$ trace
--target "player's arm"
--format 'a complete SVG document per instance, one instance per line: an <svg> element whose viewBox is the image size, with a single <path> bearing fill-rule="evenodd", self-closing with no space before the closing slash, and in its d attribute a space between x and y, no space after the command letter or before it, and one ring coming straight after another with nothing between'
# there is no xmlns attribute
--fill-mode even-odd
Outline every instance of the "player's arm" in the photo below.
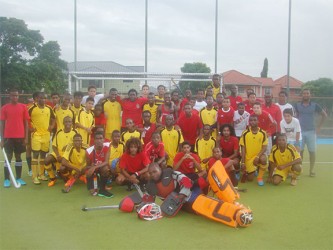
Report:
<svg viewBox="0 0 333 250"><path fill-rule="evenodd" d="M191 179L189 178L185 175L177 171L174 171L172 174L172 178L177 181L178 184L180 188L179 193L181 196L182 194L182 198L186 198L190 196L191 194L191 189L193 184L192 183Z"/></svg>
<svg viewBox="0 0 333 250"><path fill-rule="evenodd" d="M267 181L269 183L273 182L272 181L273 173L275 168L277 167L276 163L270 160L269 163L270 167L269 169L269 173Z"/></svg>
<svg viewBox="0 0 333 250"><path fill-rule="evenodd" d="M53 151L56 155L57 159L58 162L62 162L62 157L61 157L57 146L53 145L52 146Z"/></svg>
<svg viewBox="0 0 333 250"><path fill-rule="evenodd" d="M50 121L48 130L50 131L48 132L52 132L53 128L54 129L56 122L55 115L52 109L50 107L50 113L51 111L50 117Z"/></svg>
<svg viewBox="0 0 333 250"><path fill-rule="evenodd" d="M70 169L75 171L75 172L79 173L83 172L84 168L81 170L71 163L71 162L64 158L62 158L61 164L66 167Z"/></svg>
<svg viewBox="0 0 333 250"><path fill-rule="evenodd" d="M320 115L321 117L316 129L316 130L317 135L320 131L323 124L327 117L327 114L324 109L321 109Z"/></svg>
<svg viewBox="0 0 333 250"><path fill-rule="evenodd" d="M260 151L255 158L253 162L255 164L253 165L258 165L260 161L260 157L267 151L267 145L262 145L262 147Z"/></svg>
<svg viewBox="0 0 333 250"><path fill-rule="evenodd" d="M162 120L160 120L162 113L161 106L163 105L159 105L157 109L156 118L156 123L158 123Z"/></svg>
<svg viewBox="0 0 333 250"><path fill-rule="evenodd" d="M296 164L300 164L302 163L302 159L300 158L298 158L294 160L285 164L281 165L276 165L276 167L278 170L282 170Z"/></svg>
<svg viewBox="0 0 333 250"><path fill-rule="evenodd" d="M246 149L244 145L241 145L241 168L244 172L245 170L245 163Z"/></svg>

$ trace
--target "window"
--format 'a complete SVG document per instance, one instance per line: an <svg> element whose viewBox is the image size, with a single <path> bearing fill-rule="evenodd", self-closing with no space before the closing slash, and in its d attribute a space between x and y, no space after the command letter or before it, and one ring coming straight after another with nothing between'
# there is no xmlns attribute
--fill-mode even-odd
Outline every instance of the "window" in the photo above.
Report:
<svg viewBox="0 0 333 250"><path fill-rule="evenodd" d="M240 94L244 94L245 92L244 87L238 87L238 93Z"/></svg>
<svg viewBox="0 0 333 250"><path fill-rule="evenodd" d="M272 94L272 88L264 87L263 90L263 94Z"/></svg>
<svg viewBox="0 0 333 250"><path fill-rule="evenodd" d="M103 83L103 81L101 80L82 80L81 84L82 86L80 87L84 88L88 88L86 87L93 85L97 87L95 88L104 88Z"/></svg>

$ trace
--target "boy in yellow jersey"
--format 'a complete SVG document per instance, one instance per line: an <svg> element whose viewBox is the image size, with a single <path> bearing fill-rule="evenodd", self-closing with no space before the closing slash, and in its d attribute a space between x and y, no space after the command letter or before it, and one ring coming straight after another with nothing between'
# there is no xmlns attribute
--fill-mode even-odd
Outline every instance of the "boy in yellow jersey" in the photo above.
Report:
<svg viewBox="0 0 333 250"><path fill-rule="evenodd" d="M63 100L60 106L56 107L54 107L53 112L54 110L56 121L56 125L57 131L65 129L64 128L64 118L68 116L72 118L72 122L74 122L75 117L74 113L70 108L69 106L71 98L70 94L66 94L63 96ZM73 124L74 126L74 123Z"/></svg>
<svg viewBox="0 0 333 250"><path fill-rule="evenodd" d="M147 111L146 110L150 111L151 115L150 122L152 123L156 123L157 117L157 110L159 106L155 104L154 93L150 92L148 95L148 103L144 104L143 107L143 111Z"/></svg>
<svg viewBox="0 0 333 250"><path fill-rule="evenodd" d="M214 74L212 78L212 82L209 86L211 89L212 87L213 93L213 98L216 99L216 95L219 93L221 93L220 86L220 75L218 74Z"/></svg>
<svg viewBox="0 0 333 250"><path fill-rule="evenodd" d="M166 118L166 124L165 128L160 131L162 141L164 144L165 151L167 156L167 166L172 168L174 159L179 150L180 146L180 144L184 142L184 140L181 131L174 128L174 119L173 115L167 115Z"/></svg>
<svg viewBox="0 0 333 250"><path fill-rule="evenodd" d="M206 99L207 106L201 109L199 114L202 122L202 124L206 124L211 126L212 130L212 135L216 140L217 135L216 130L217 112L217 111L213 106L214 100L212 96L207 96Z"/></svg>
<svg viewBox="0 0 333 250"><path fill-rule="evenodd" d="M122 109L120 104L116 99L118 93L117 89L113 88L111 88L109 92L109 94L108 98L103 101L102 103L104 114L107 120L106 123L105 138L111 140L111 135L114 130L118 130L119 131L121 127L121 111Z"/></svg>
<svg viewBox="0 0 333 250"><path fill-rule="evenodd" d="M156 96L155 94L155 101L156 105L160 105L164 103L164 94L166 90L164 85L159 85L157 88L158 93L157 94Z"/></svg>
<svg viewBox="0 0 333 250"><path fill-rule="evenodd" d="M109 147L110 152L109 163L111 170L112 175L107 182L108 187L111 184L112 180L112 176L115 177L116 177L116 175L120 173L119 164L120 157L122 156L125 150L125 143L124 145L121 141L120 143L120 131L118 130L114 130L112 133L110 146Z"/></svg>
<svg viewBox="0 0 333 250"><path fill-rule="evenodd" d="M194 152L198 155L201 160L201 168L205 170L208 170L208 162L213 155L213 150L216 146L216 141L211 135L211 126L207 124L206 123L203 127L203 135L202 139L198 138L195 143L195 147Z"/></svg>
<svg viewBox="0 0 333 250"><path fill-rule="evenodd" d="M48 185L50 187L54 186L56 182L56 178L52 168L52 163L55 163L57 173L59 171L61 162L63 158L63 154L67 146L73 142L73 136L78 133L77 132L77 131L73 129L72 124L73 126L73 121L72 117L68 116L67 116L63 118L63 127L65 128L58 130L58 131L54 137L52 142L52 146L53 152L46 157L45 162L45 168L47 171L50 179Z"/></svg>
<svg viewBox="0 0 333 250"><path fill-rule="evenodd" d="M293 174L292 175L291 180L291 185L295 186L297 183L296 177L300 174L302 170L301 166L302 160L300 155L295 147L291 144L287 144L287 138L286 134L279 134L277 137L277 145L274 145L272 149L269 157L270 165L270 170L269 177L267 181L272 183L275 185L279 185L283 181L285 181L289 173Z"/></svg>
<svg viewBox="0 0 333 250"><path fill-rule="evenodd" d="M59 173L62 178L66 181L64 192L68 192L78 178L86 183L85 175L86 163L86 150L87 148L82 145L82 136L79 134L75 134L73 137L73 143L68 145L65 150L63 156Z"/></svg>
<svg viewBox="0 0 333 250"><path fill-rule="evenodd" d="M37 98L37 104L33 105L29 110L29 113L31 121L31 147L33 155L32 160L32 176L34 184L40 184L40 180L47 181L47 179L44 174L44 161L46 154L49 150L50 140L50 133L54 126L55 122L55 118L54 113L51 107L45 104L46 98L44 92L39 92ZM38 169L38 164L39 166L39 172Z"/></svg>
<svg viewBox="0 0 333 250"><path fill-rule="evenodd" d="M86 99L85 109L80 110L75 122L78 133L82 135L83 144L87 146L90 142L90 135L94 126L94 116L92 110L94 104L94 100L91 96Z"/></svg>
<svg viewBox="0 0 333 250"><path fill-rule="evenodd" d="M265 131L258 127L258 115L252 114L249 118L249 127L245 130L244 130L240 139L241 153L241 167L244 174L247 174L247 181L253 181L255 173L258 168L258 172L257 181L259 186L264 186L263 176L268 166L266 153L268 141L267 135Z"/></svg>
<svg viewBox="0 0 333 250"><path fill-rule="evenodd" d="M126 125L127 131L126 131L121 134L121 140L125 145L127 141L127 140L133 137L136 138L140 139L141 138L141 134L136 128L134 123L132 119L127 119L126 121Z"/></svg>
<svg viewBox="0 0 333 250"><path fill-rule="evenodd" d="M80 110L84 108L85 107L81 104L83 97L83 93L79 91L78 91L76 92L75 92L73 96L74 98L73 97L73 102L70 108L71 108L71 111L72 109L75 115L75 117L77 117ZM72 120L75 121L75 119Z"/></svg>

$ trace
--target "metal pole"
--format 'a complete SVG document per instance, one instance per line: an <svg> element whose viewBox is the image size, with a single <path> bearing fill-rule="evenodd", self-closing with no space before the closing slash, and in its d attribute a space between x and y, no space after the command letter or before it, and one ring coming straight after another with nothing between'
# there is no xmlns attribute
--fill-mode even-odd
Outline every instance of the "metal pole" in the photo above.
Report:
<svg viewBox="0 0 333 250"><path fill-rule="evenodd" d="M290 86L289 80L290 76L290 45L291 41L290 43L291 37L291 3L292 5L291 0L289 0L289 14L288 31L288 57L287 61L288 59L287 66L287 90L288 96L289 98Z"/></svg>
<svg viewBox="0 0 333 250"><path fill-rule="evenodd" d="M145 72L149 71L148 70L147 65L147 54L148 50L147 46L148 34L148 0L145 0Z"/></svg>
<svg viewBox="0 0 333 250"><path fill-rule="evenodd" d="M77 72L77 0L74 0L74 71ZM77 87L77 83L75 89L77 91L78 91ZM75 81L77 81L76 79Z"/></svg>
<svg viewBox="0 0 333 250"><path fill-rule="evenodd" d="M216 0L215 15L215 63L214 72L217 73L217 50L218 34L218 0Z"/></svg>

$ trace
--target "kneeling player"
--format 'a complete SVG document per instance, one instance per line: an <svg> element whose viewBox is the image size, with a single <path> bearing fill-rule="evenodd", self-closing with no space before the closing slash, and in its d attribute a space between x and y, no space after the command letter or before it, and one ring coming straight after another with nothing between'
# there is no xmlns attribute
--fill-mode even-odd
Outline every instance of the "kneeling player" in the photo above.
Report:
<svg viewBox="0 0 333 250"><path fill-rule="evenodd" d="M65 192L69 192L69 191L77 179L79 179L86 183L85 173L86 161L86 148L82 144L82 136L79 134L75 134L73 138L73 143L67 146L62 158L62 165L59 170L60 176L66 181L65 188Z"/></svg>
<svg viewBox="0 0 333 250"><path fill-rule="evenodd" d="M287 137L284 133L277 136L277 145L274 145L272 149L270 154L269 159L271 165L269 177L268 182L272 182L273 184L277 185L286 179L289 173L292 173L291 180L291 185L295 186L297 183L296 177L300 174L302 169L301 166L302 161L300 156L296 148L292 145L287 143Z"/></svg>

